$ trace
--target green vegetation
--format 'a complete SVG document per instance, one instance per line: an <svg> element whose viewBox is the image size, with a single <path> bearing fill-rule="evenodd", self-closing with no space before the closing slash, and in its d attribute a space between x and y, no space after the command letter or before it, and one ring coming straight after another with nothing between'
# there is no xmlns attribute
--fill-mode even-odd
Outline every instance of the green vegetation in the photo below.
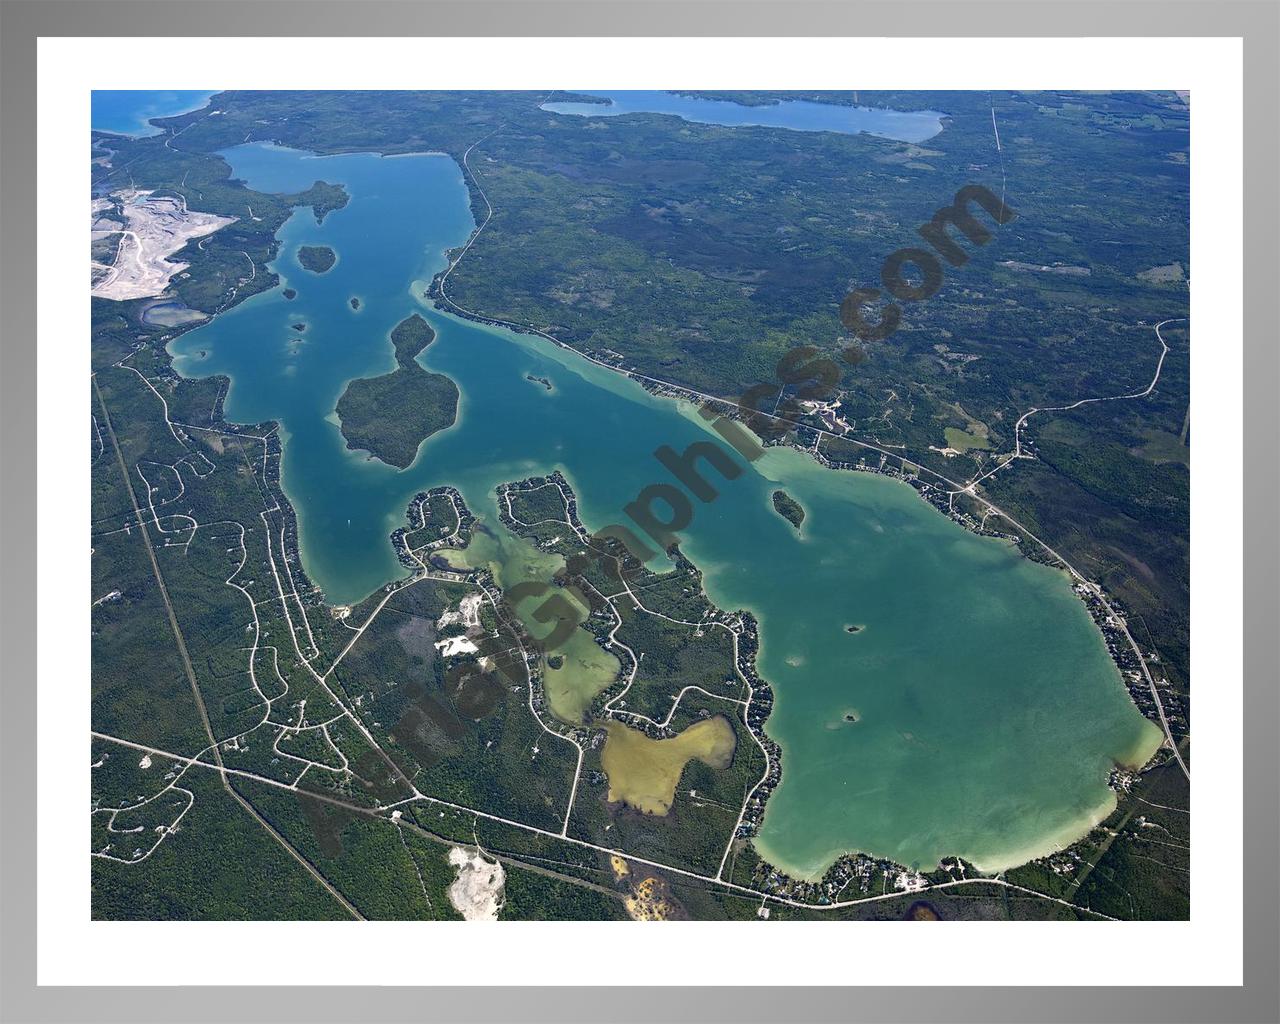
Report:
<svg viewBox="0 0 1280 1024"><path fill-rule="evenodd" d="M424 580L400 591L386 605L335 671L343 695L358 706L373 736L423 793L545 828L557 827L567 805L575 752L568 742L546 734L530 713L523 694L516 693L495 674L480 672L474 654L445 659L434 645L443 635L459 635L461 626L438 627L446 609L458 610L462 598L475 593L474 587ZM497 626L486 610L485 629Z"/></svg>
<svg viewBox="0 0 1280 1024"><path fill-rule="evenodd" d="M420 315L414 314L400 323L391 333L397 366L391 373L376 378L360 378L350 382L336 405L342 432L349 448L367 450L385 463L404 469L414 461L421 443L433 434L452 425L456 417L458 394L457 386L446 376L425 370L415 358L434 338L434 331Z"/></svg>
<svg viewBox="0 0 1280 1024"><path fill-rule="evenodd" d="M390 337L393 344L396 362L401 367L407 367L434 339L435 335L433 329L421 315L415 313L399 323L392 331Z"/></svg>
<svg viewBox="0 0 1280 1024"><path fill-rule="evenodd" d="M324 219L332 212L344 208L349 200L349 197L341 185L318 181L307 192L307 203L311 208L317 223L323 223ZM329 265L333 265L331 259Z"/></svg>
<svg viewBox="0 0 1280 1024"><path fill-rule="evenodd" d="M513 492L510 496L510 512L521 525L532 526L547 522L568 524L568 511L559 488L550 483L537 488Z"/></svg>
<svg viewBox="0 0 1280 1024"><path fill-rule="evenodd" d="M336 262L337 256L333 249L327 246L304 245L298 248L296 256L299 265L310 272L318 274L326 273Z"/></svg>
<svg viewBox="0 0 1280 1024"><path fill-rule="evenodd" d="M438 493L432 493L421 507L422 526L405 534L404 540L407 546L412 550L445 538L456 532L459 526L458 518L453 504L448 497Z"/></svg>
<svg viewBox="0 0 1280 1024"><path fill-rule="evenodd" d="M735 827L742 795L761 778L764 757L740 716L726 717L724 699L739 700L745 691L733 665L733 617L714 607L704 594L699 571L675 548L669 553L674 567L660 575L629 561L623 568L629 594L609 557L588 549L572 526L565 502L574 500L564 478L555 474L500 487L499 508L508 500L515 519L504 514L504 524L517 535L516 541L489 541L510 554L496 564L496 577L505 588L521 580L543 581L561 588L549 592L578 608L578 628L545 659L541 677L549 708L563 721L576 725L586 716L595 736L584 748L581 780L570 821L569 835L681 867L716 870ZM531 621L547 594L517 606L532 631L545 636L548 626ZM572 672L580 654L609 663L570 679L561 692L564 671ZM583 594L587 608L573 594Z"/></svg>
<svg viewBox="0 0 1280 1024"><path fill-rule="evenodd" d="M114 261L123 236L121 232L115 232L93 239L91 243L91 259L96 262L104 263L109 265Z"/></svg>
<svg viewBox="0 0 1280 1024"><path fill-rule="evenodd" d="M788 520L798 531L805 518L805 511L802 506L783 490L775 490L772 494L772 501L774 509L784 518Z"/></svg>
<svg viewBox="0 0 1280 1024"><path fill-rule="evenodd" d="M1153 430L1148 432L1146 442L1130 450L1131 453L1157 464L1169 462L1189 466L1190 462L1190 448L1185 439L1168 432Z"/></svg>
<svg viewBox="0 0 1280 1024"><path fill-rule="evenodd" d="M1134 780L1130 790L1120 793L1117 808L1099 827L1070 849L1007 872L1008 880L1120 919L1187 920L1190 908L1190 821L1188 812L1189 784L1171 758L1160 765Z"/></svg>
<svg viewBox="0 0 1280 1024"><path fill-rule="evenodd" d="M92 858L92 915L95 920L241 920L264 919L301 920L349 920L349 916L287 852L245 814L219 784L216 774L204 769L190 769L180 783L195 796L192 806L174 835L165 839L146 861L136 866L98 857ZM129 856L135 836L114 837L112 853ZM105 847L97 827L106 818L95 813L94 850ZM113 758L134 757L133 752L114 747Z"/></svg>
<svg viewBox="0 0 1280 1024"><path fill-rule="evenodd" d="M138 374L121 367L99 371L90 439L94 487L94 610L94 727L112 736L191 754L209 745L124 483L130 474L155 483L151 501L164 502L179 494L177 478L163 467L178 466L185 486L183 500L200 529L147 526L215 736L235 738L221 749L227 766L258 777L232 776L238 794L270 825L271 833L223 790L212 768L192 768L166 793L176 763L158 755L142 770L140 753L110 741L95 742L93 849L127 861L94 858L94 916L115 919L346 918L350 914L297 861L281 841L315 867L364 917L394 919L457 918L445 893L455 874L445 859L451 843L470 842L476 819L430 815L398 825L372 815L376 801L405 797L401 773L414 775L422 791L550 829L562 822L574 765L570 745L546 735L521 700L471 674L447 670L432 641L459 629L434 625L474 588L423 580L395 595L348 653L328 685L347 707L354 707L392 760L385 760L289 650L306 614L320 659L332 661L351 635L314 596L278 601L267 546L286 523L268 511L268 532L260 528L265 505L281 501L275 477L261 472L262 438L217 429L174 435L165 425L163 405ZM586 879L546 872L532 849L530 863L507 861L509 917L621 917L621 897L582 886ZM221 385L166 377L162 354L145 349L133 357L175 409L207 421ZM256 602L260 643L252 660L256 678L249 679L245 595L225 582L234 577ZM454 529L457 521L448 500L432 494L427 519ZM157 842L155 827L181 823L144 861L131 865L135 849ZM127 473L120 471L104 408L119 436ZM282 788L301 779L302 758L314 763L296 793ZM370 614L376 600L349 613L359 622ZM244 543L244 575L235 576Z"/></svg>
<svg viewBox="0 0 1280 1024"><path fill-rule="evenodd" d="M986 437L954 427L946 427L944 431L947 446L962 453L972 450L988 450L990 446Z"/></svg>
<svg viewBox="0 0 1280 1024"><path fill-rule="evenodd" d="M697 686L711 693L733 698L741 696L742 684L734 673L732 634L727 627L673 621L653 612L648 604L642 608L624 594L615 600L614 607L622 622L615 635L618 641L644 656L636 667L633 682L624 696L627 711L659 720L665 718L681 690L687 686ZM637 581L631 585L648 600L644 583Z"/></svg>
<svg viewBox="0 0 1280 1024"><path fill-rule="evenodd" d="M197 701L204 707L214 737L231 740L222 753L228 765L287 785L298 777L298 764L271 751L282 730L271 722L266 700L295 700L304 697L315 714L328 717L336 709L293 655L258 645L254 654L256 682L248 676L248 643L290 633L273 574L267 539L292 529L282 513L278 485L266 470L264 436L223 427L179 432L168 427L159 391L173 413L209 422L222 385L216 381L187 382L173 378L162 353L143 347L122 367L105 367L94 377L91 443L93 486L93 725L100 733L190 756L210 746ZM98 918L345 918L349 914L223 786L210 767L191 767L176 781L174 763L101 740L94 753L94 850L120 859L95 858L93 912ZM315 647L331 656L344 641L314 595L303 598L289 590L290 615L312 617ZM138 517L132 510L131 480L135 498L161 509L181 494L185 516ZM353 761L361 757L356 734L339 722L332 741L346 745ZM292 749L336 757L316 747L313 734L296 733ZM108 808L119 808L114 833L108 825ZM179 654L176 631L180 631L190 662ZM136 854L158 844L139 864ZM156 555L151 565L144 530ZM232 784L245 800L239 777Z"/></svg>

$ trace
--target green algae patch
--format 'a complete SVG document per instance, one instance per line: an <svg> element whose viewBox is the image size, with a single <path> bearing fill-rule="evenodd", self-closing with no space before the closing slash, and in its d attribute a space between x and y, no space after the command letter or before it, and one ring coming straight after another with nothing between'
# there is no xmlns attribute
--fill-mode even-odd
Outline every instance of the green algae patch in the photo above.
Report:
<svg viewBox="0 0 1280 1024"><path fill-rule="evenodd" d="M597 695L609 687L616 679L621 667L616 657L598 645L587 631L578 628L555 654L560 667L545 667L543 684L549 707L556 717L570 724L580 724L587 709ZM529 601L530 607L536 606L538 602Z"/></svg>
<svg viewBox="0 0 1280 1024"><path fill-rule="evenodd" d="M694 723L674 738L652 739L644 733L612 720L604 724L608 736L601 754L602 767L609 780L608 798L609 802L621 802L646 813L662 816L667 814L674 799L676 787L687 763L695 758L715 769L727 768L732 760L736 739L732 726L722 715Z"/></svg>
<svg viewBox="0 0 1280 1024"><path fill-rule="evenodd" d="M477 531L467 549L445 553L450 564L462 568L488 568L500 588L507 591L519 583L534 582L546 585L546 590L514 602L514 610L522 625L535 637L545 637L555 625L535 619L535 614L553 594L563 597L575 608L578 621L584 622L591 611L570 589L551 586L551 581L566 567L562 557L541 550L531 543L506 531ZM550 711L558 720L578 726L595 697L615 682L621 669L618 658L598 645L592 633L578 627L544 659L542 684Z"/></svg>

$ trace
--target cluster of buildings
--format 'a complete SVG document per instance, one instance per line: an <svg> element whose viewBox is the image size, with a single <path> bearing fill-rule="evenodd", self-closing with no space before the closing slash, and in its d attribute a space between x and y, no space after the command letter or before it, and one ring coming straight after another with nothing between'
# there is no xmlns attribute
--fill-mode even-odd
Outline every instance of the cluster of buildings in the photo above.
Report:
<svg viewBox="0 0 1280 1024"><path fill-rule="evenodd" d="M450 486L442 486L418 493L411 499L406 512L407 526L396 528L389 537L400 564L409 569L417 569L422 564L412 551L431 551L444 547L463 547L469 542L475 519L458 490ZM444 497L449 499L458 525L454 530L412 550L407 539L409 535L426 527L431 519L430 500L434 497Z"/></svg>
<svg viewBox="0 0 1280 1024"><path fill-rule="evenodd" d="M546 476L537 476L499 486L497 490L499 511L499 521L513 532L518 532L521 526L528 525L518 522L511 511L509 495L532 492L548 486L556 486L566 509L564 522L573 530L578 540L585 544L590 543L590 535L579 519L576 495L560 471L556 470ZM537 544L536 538L528 538Z"/></svg>
<svg viewBox="0 0 1280 1024"><path fill-rule="evenodd" d="M1125 615L1114 599L1104 603L1097 587L1078 581L1073 588L1083 601L1103 636L1107 649L1120 671L1133 702L1148 719L1159 723L1160 714L1146 677L1143 657L1135 651L1128 632ZM1179 696L1172 688L1167 678L1157 671L1152 671L1152 677L1161 693L1160 700L1171 727L1187 728L1186 710ZM1151 652L1145 659L1148 669L1158 669L1160 660L1157 654Z"/></svg>
<svg viewBox="0 0 1280 1024"><path fill-rule="evenodd" d="M313 584L307 575L301 559L297 517L293 505L284 495L279 486L279 461L281 449L278 432L272 432L265 439L263 482L270 494L276 507L270 511L279 515L282 521L282 556L290 579L300 600L310 607L320 607L324 605L324 596L319 586Z"/></svg>
<svg viewBox="0 0 1280 1024"><path fill-rule="evenodd" d="M759 643L758 625L754 617L748 613L741 613L737 647L738 669L751 688L751 696L746 709L745 722L753 736L766 752L768 764L765 776L752 793L737 828L736 837L747 838L757 833L763 818L768 799L781 780L782 774L782 754L780 746L766 734L764 726L772 711L774 700L773 688L757 673L756 662Z"/></svg>
<svg viewBox="0 0 1280 1024"><path fill-rule="evenodd" d="M1076 847L1072 846L1064 850L1055 852L1041 859L1039 863L1054 874L1063 878L1072 878L1085 861L1083 856Z"/></svg>
<svg viewBox="0 0 1280 1024"><path fill-rule="evenodd" d="M752 885L763 892L797 901L821 906L836 902L846 894L851 898L871 892L873 887L883 889L887 887L887 879L906 873L901 867L889 861L874 859L863 854L845 855L833 865L820 880L808 881L795 879L764 861L758 861L753 873ZM910 891L918 891L928 886L920 886Z"/></svg>

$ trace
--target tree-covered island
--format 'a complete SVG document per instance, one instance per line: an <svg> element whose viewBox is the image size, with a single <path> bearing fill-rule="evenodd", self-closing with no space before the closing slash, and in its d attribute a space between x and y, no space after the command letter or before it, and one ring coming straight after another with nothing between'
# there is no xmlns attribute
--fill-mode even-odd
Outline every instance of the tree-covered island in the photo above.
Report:
<svg viewBox="0 0 1280 1024"><path fill-rule="evenodd" d="M398 368L390 373L372 378L360 378L350 382L336 405L342 432L349 448L367 450L384 462L404 470L412 463L422 442L434 433L453 425L456 415L459 389L447 376L425 370L415 359L434 339L434 332L425 319L415 313L401 322L391 333Z"/></svg>
<svg viewBox="0 0 1280 1024"><path fill-rule="evenodd" d="M783 490L775 490L772 495L773 507L781 516L789 521L799 531L805 517L805 512L802 506Z"/></svg>
<svg viewBox="0 0 1280 1024"><path fill-rule="evenodd" d="M318 246L304 245L299 248L297 254L298 263L305 269L313 273L320 274L325 273L332 268L336 261L336 253L329 246Z"/></svg>

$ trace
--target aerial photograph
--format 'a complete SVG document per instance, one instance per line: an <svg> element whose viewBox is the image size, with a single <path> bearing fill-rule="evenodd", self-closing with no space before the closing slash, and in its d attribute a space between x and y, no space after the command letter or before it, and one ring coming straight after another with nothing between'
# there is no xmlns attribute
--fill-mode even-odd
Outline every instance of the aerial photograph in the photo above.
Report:
<svg viewBox="0 0 1280 1024"><path fill-rule="evenodd" d="M94 920L1029 921L1190 919L1190 92L545 90L535 91L95 91L90 162L92 665L90 855Z"/></svg>

